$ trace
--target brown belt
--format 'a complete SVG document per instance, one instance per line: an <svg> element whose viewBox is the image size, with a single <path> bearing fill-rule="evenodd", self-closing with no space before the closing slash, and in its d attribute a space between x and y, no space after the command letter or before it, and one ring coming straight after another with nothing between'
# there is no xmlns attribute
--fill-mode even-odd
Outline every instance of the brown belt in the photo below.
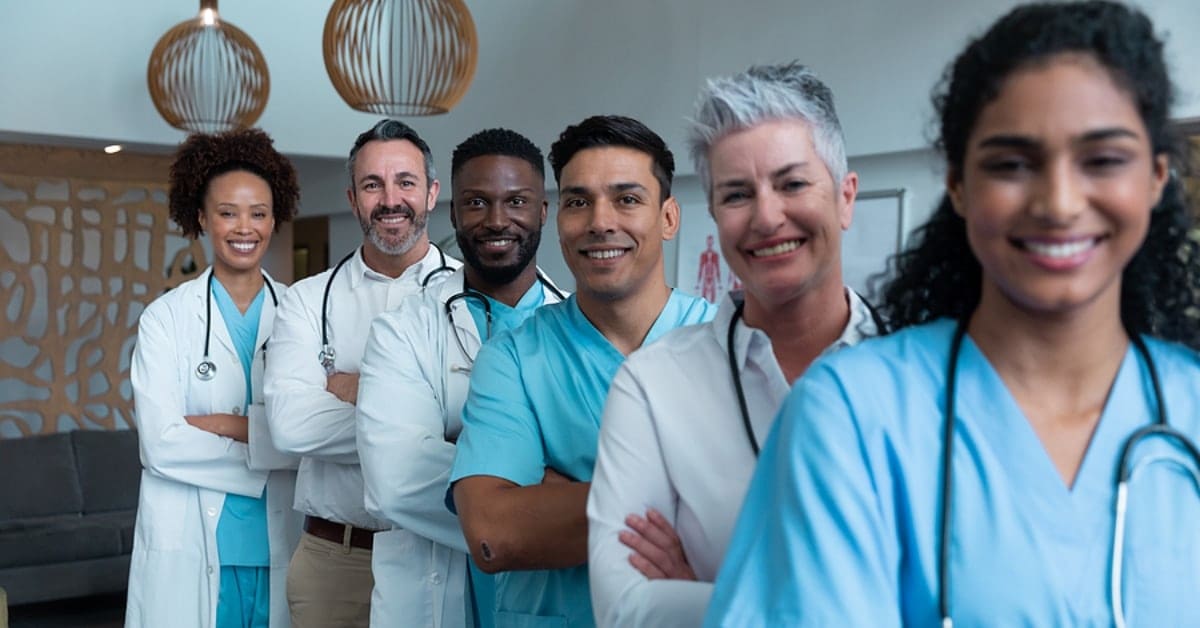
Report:
<svg viewBox="0 0 1200 628"><path fill-rule="evenodd" d="M340 544L346 547L353 547L372 551L375 531L356 527L348 524L343 524L312 516L306 516L304 521L303 530L307 533L324 540Z"/></svg>

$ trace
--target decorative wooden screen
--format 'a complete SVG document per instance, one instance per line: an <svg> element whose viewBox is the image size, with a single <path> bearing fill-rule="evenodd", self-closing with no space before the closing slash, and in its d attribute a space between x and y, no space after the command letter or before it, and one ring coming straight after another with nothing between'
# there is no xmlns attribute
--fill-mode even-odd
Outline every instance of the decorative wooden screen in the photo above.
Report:
<svg viewBox="0 0 1200 628"><path fill-rule="evenodd" d="M119 429L132 426L132 393L129 381L129 365L139 315L151 300L194 275L208 264L201 244L183 238L167 217L165 184L3 173L0 169L0 382L0 438L78 429ZM0 168L6 154L0 150Z"/></svg>

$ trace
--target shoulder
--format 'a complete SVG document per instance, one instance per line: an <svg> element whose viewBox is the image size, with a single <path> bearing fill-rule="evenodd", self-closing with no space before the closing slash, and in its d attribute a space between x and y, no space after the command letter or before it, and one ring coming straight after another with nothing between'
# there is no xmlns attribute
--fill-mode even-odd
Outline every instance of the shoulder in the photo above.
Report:
<svg viewBox="0 0 1200 628"><path fill-rule="evenodd" d="M675 313L680 325L687 325L711 321L716 314L718 306L700 297L687 294L678 290L673 290L669 302Z"/></svg>
<svg viewBox="0 0 1200 628"><path fill-rule="evenodd" d="M395 308L387 310L376 316L372 323L372 327L376 329L390 329L402 334L407 330L416 330L423 335L427 335L425 330L436 324L444 307L438 290L425 290L420 292L405 296Z"/></svg>
<svg viewBox="0 0 1200 628"><path fill-rule="evenodd" d="M142 315L142 320L150 318L165 320L196 307L196 303L202 303L203 290L207 287L207 274L202 275L184 282L161 295L148 305Z"/></svg>
<svg viewBox="0 0 1200 628"><path fill-rule="evenodd" d="M720 347L716 340L714 325L712 321L689 325L672 329L655 342L644 345L629 355L624 364L630 371L656 370L667 364L687 363L709 360L708 353L712 350L720 352Z"/></svg>

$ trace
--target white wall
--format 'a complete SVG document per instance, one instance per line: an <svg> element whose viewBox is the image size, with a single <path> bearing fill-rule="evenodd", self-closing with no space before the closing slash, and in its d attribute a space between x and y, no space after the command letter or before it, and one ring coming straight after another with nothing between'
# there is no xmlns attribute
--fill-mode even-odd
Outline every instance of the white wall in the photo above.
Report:
<svg viewBox="0 0 1200 628"><path fill-rule="evenodd" d="M624 113L643 119L681 153L684 118L703 77L740 70L749 64L797 58L815 68L834 88L852 156L922 148L930 110L927 96L943 68L969 35L979 31L1018 0L907 0L847 0L833 4L790 0L605 0L467 0L479 29L480 52L476 80L460 105L449 115L409 120L429 139L444 173L451 147L475 130L499 124L523 132L545 148L565 125L592 113ZM116 3L85 0L0 0L0 140L40 134L162 145L175 145L184 134L168 127L153 108L146 89L146 62L157 39L176 23L195 15L195 0L125 0ZM328 2L260 1L221 3L221 16L252 35L271 66L272 94L261 124L288 154L343 157L354 137L379 117L352 111L338 98L324 71L320 41ZM1137 0L1170 36L1168 51L1183 92L1177 116L1200 117L1200 13L1195 0ZM690 164L680 158L680 173L691 172Z"/></svg>

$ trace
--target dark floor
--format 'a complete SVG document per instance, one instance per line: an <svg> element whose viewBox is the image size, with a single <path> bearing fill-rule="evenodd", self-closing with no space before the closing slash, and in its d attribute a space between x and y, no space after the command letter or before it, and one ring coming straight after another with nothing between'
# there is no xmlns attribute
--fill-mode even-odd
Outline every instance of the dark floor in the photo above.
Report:
<svg viewBox="0 0 1200 628"><path fill-rule="evenodd" d="M125 593L114 594L15 606L9 608L10 628L121 628L124 620Z"/></svg>

